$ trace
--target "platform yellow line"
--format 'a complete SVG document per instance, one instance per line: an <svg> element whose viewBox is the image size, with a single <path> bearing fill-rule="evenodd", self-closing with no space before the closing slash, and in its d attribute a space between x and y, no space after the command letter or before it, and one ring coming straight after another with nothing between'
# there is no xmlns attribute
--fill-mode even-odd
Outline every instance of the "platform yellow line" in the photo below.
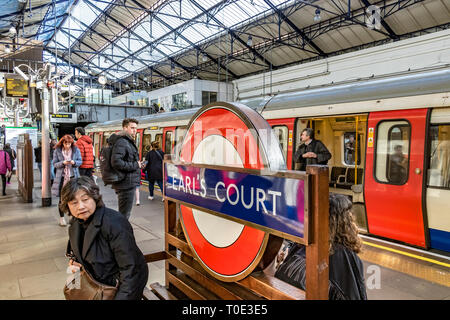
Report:
<svg viewBox="0 0 450 320"><path fill-rule="evenodd" d="M374 244L369 242L363 241L364 244L389 251L407 256L421 260L429 262L449 268L450 268L450 264L438 261L433 259L427 258L413 254L406 252L387 247L380 245Z"/></svg>

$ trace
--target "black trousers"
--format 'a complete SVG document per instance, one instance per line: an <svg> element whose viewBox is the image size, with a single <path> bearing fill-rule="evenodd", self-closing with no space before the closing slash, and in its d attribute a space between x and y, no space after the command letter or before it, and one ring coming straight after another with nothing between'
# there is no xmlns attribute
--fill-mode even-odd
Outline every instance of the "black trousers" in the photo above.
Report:
<svg viewBox="0 0 450 320"><path fill-rule="evenodd" d="M60 182L59 189L59 197L58 208L60 217L64 217L64 213L62 212L60 208L61 200L61 191L63 187L64 177L64 175L63 175Z"/></svg>
<svg viewBox="0 0 450 320"><path fill-rule="evenodd" d="M79 168L80 177L81 176L93 177L92 176L92 174L93 168Z"/></svg>
<svg viewBox="0 0 450 320"><path fill-rule="evenodd" d="M6 176L5 174L1 174L2 184L2 195L6 195Z"/></svg>
<svg viewBox="0 0 450 320"><path fill-rule="evenodd" d="M127 219L129 219L133 205L134 201L136 187L133 187L133 188L121 190L117 189L115 191L118 197L118 211L124 215Z"/></svg>

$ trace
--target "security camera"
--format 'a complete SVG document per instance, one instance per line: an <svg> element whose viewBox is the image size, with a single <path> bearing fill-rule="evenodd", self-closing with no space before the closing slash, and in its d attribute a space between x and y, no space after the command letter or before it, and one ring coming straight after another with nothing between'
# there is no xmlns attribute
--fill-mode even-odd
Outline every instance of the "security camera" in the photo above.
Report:
<svg viewBox="0 0 450 320"><path fill-rule="evenodd" d="M29 81L29 77L24 73L22 71L17 65L16 67L14 67L15 72L19 74L25 81Z"/></svg>

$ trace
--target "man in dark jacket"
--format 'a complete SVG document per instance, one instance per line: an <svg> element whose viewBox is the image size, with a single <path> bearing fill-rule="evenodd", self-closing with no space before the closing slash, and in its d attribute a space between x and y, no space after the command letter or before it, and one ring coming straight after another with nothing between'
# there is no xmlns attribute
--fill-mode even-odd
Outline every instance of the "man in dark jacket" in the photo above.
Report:
<svg viewBox="0 0 450 320"><path fill-rule="evenodd" d="M140 185L141 173L141 163L139 160L139 152L134 141L137 131L137 127L138 121L135 119L130 119L128 118L123 120L122 124L123 130L117 134L110 137L109 141L113 146L111 158L111 164L114 169L123 173L124 177L122 180L111 185L118 197L118 211L122 213L127 219L129 219L133 205L136 187Z"/></svg>
<svg viewBox="0 0 450 320"><path fill-rule="evenodd" d="M331 158L331 154L323 143L319 140L314 140L314 132L311 128L307 128L302 131L301 137L302 143L297 150L294 155L295 162L300 164L299 170L304 171L306 170L306 166L312 164L317 164L326 165Z"/></svg>

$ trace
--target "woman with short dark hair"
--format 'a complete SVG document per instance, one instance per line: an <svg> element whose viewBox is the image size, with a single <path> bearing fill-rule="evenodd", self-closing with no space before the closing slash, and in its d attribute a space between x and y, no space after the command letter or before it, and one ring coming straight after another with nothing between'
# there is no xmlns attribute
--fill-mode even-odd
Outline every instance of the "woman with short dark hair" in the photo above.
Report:
<svg viewBox="0 0 450 320"><path fill-rule="evenodd" d="M77 179L72 179L62 188L60 209L75 218L69 228L69 239L67 251L67 255L71 257L69 265L83 267L91 274L94 279L103 284L111 286L117 286L118 289L115 300L137 300L142 298L143 291L148 279L148 268L144 256L136 243L131 224L122 214L112 209L105 207L100 194L99 188L91 178L83 176Z"/></svg>
<svg viewBox="0 0 450 320"><path fill-rule="evenodd" d="M329 199L329 300L367 300L366 288L365 288L363 264L357 254L361 249L362 243L358 235L358 230L351 212L352 207L352 203L347 196L338 194L330 194ZM291 242L287 257L281 264L275 274L276 277L290 284L305 290L306 276L306 250L305 246Z"/></svg>

